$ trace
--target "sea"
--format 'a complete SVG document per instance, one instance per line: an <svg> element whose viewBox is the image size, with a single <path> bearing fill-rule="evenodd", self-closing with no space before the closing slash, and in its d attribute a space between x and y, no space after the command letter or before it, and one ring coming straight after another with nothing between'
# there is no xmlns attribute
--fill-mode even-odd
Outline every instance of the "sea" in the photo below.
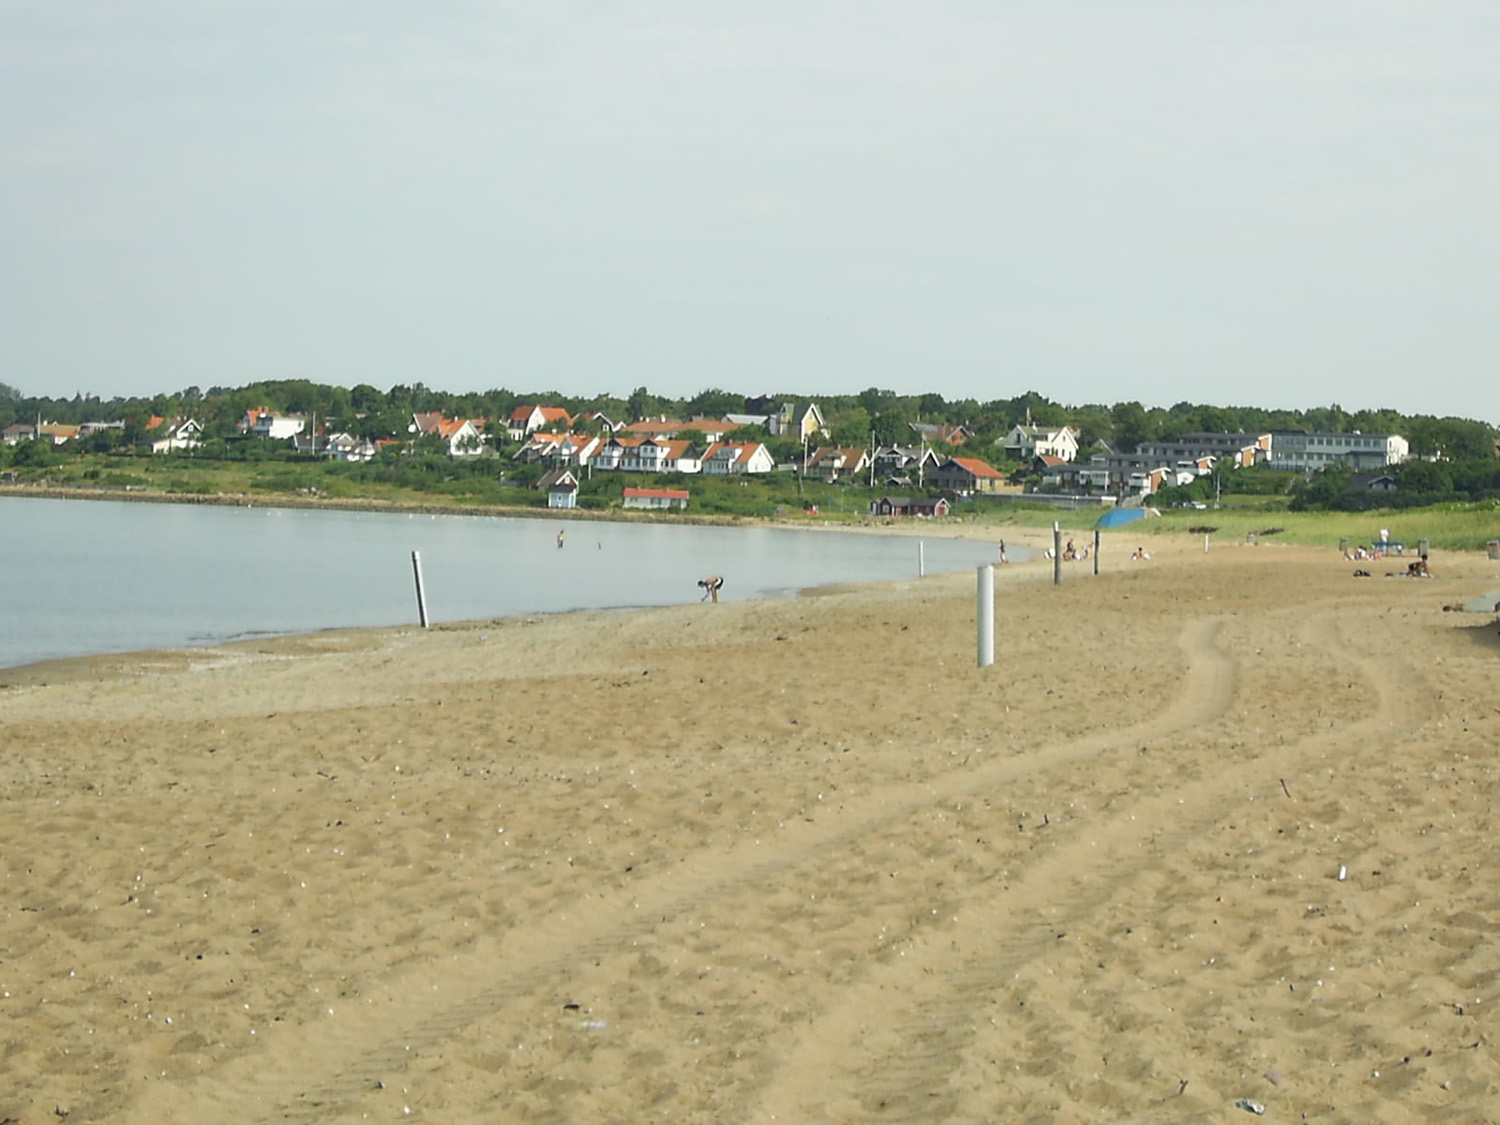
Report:
<svg viewBox="0 0 1500 1125"><path fill-rule="evenodd" d="M0 636L0 668L59 658L202 645L336 628L419 624L418 571L429 623L697 602L700 578L721 576L723 601L788 597L808 588L840 583L894 580L979 567L999 558L995 543L762 527L376 512L6 497L0 503L6 546L0 554L4 612ZM1024 561L1021 549L1007 549L1012 562Z"/></svg>

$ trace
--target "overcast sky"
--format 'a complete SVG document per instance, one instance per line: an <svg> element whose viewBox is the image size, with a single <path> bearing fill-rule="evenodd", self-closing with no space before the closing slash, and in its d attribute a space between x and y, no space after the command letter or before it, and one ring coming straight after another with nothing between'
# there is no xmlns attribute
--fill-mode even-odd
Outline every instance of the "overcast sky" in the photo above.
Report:
<svg viewBox="0 0 1500 1125"><path fill-rule="evenodd" d="M0 0L0 379L29 394L127 396L272 378L625 395L638 385L677 398L714 386L742 393L845 393L872 387L985 401L1035 390L1059 402L1374 408L1500 420L1500 7L1491 0L901 0L534 0Z"/></svg>

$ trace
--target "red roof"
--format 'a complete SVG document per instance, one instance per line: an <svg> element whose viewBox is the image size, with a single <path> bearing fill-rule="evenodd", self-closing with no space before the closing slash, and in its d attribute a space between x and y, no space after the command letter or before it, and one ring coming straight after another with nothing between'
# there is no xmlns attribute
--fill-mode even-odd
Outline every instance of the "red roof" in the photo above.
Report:
<svg viewBox="0 0 1500 1125"><path fill-rule="evenodd" d="M690 494L688 490L652 489L625 487L622 494L627 497L659 498L666 499L688 499Z"/></svg>
<svg viewBox="0 0 1500 1125"><path fill-rule="evenodd" d="M953 458L954 463L965 469L977 478L988 478L1003 479L1003 475L986 463L976 459L968 458Z"/></svg>

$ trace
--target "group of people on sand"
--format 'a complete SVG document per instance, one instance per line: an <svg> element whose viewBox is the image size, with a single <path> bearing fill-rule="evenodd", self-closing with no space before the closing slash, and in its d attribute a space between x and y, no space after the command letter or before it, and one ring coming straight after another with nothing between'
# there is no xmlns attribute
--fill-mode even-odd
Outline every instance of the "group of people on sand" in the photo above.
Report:
<svg viewBox="0 0 1500 1125"><path fill-rule="evenodd" d="M1090 556L1090 549L1086 546L1082 548L1077 547L1072 539L1068 539L1061 555L1062 561L1086 561ZM1043 552L1044 557L1051 559L1056 557L1053 550L1049 548ZM1004 554L1004 544L1002 540L1001 547L1001 558L1002 562L1006 561Z"/></svg>

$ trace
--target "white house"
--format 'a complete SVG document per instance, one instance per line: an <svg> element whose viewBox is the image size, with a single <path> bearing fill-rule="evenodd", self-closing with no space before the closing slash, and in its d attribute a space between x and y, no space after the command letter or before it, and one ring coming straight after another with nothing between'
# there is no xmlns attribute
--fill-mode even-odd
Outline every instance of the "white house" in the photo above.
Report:
<svg viewBox="0 0 1500 1125"><path fill-rule="evenodd" d="M584 466L605 443L603 438L594 435L566 433L537 432L532 434L523 446L513 455L513 459L528 462L546 461L567 465Z"/></svg>
<svg viewBox="0 0 1500 1125"><path fill-rule="evenodd" d="M701 470L704 474L715 475L760 474L772 472L775 467L774 460L763 443L741 443L719 442L712 444L701 460Z"/></svg>
<svg viewBox="0 0 1500 1125"><path fill-rule="evenodd" d="M688 490L634 488L626 487L623 491L623 507L664 510L669 509L684 509L688 506L689 494Z"/></svg>
<svg viewBox="0 0 1500 1125"><path fill-rule="evenodd" d="M202 426L195 420L178 418L167 422L153 418L151 421L160 425L165 424L166 428L160 436L150 439L151 452L155 454L200 447L201 443ZM153 424L152 429L158 428Z"/></svg>
<svg viewBox="0 0 1500 1125"><path fill-rule="evenodd" d="M346 432L338 432L325 436L318 444L318 449L328 460L356 463L368 462L374 458L379 451L377 444L368 438L360 439Z"/></svg>
<svg viewBox="0 0 1500 1125"><path fill-rule="evenodd" d="M293 415L281 416L275 415L265 408L255 408L248 411L238 425L239 432L246 435L279 440L285 440L303 432L307 425L307 419Z"/></svg>
<svg viewBox="0 0 1500 1125"><path fill-rule="evenodd" d="M574 420L565 408L529 404L515 407L512 411L507 424L508 433L511 439L517 441L523 440L530 433L543 429L557 429L566 430L572 426Z"/></svg>
<svg viewBox="0 0 1500 1125"><path fill-rule="evenodd" d="M670 472L693 473L699 472L701 467L700 451L687 439L646 438L634 443L622 443L622 456L617 467L623 471L646 472Z"/></svg>
<svg viewBox="0 0 1500 1125"><path fill-rule="evenodd" d="M1079 453L1078 432L1069 426L1051 427L1018 424L1011 430L1002 443L1007 455L1015 461L1029 462L1040 456L1052 456L1064 461L1074 461Z"/></svg>

